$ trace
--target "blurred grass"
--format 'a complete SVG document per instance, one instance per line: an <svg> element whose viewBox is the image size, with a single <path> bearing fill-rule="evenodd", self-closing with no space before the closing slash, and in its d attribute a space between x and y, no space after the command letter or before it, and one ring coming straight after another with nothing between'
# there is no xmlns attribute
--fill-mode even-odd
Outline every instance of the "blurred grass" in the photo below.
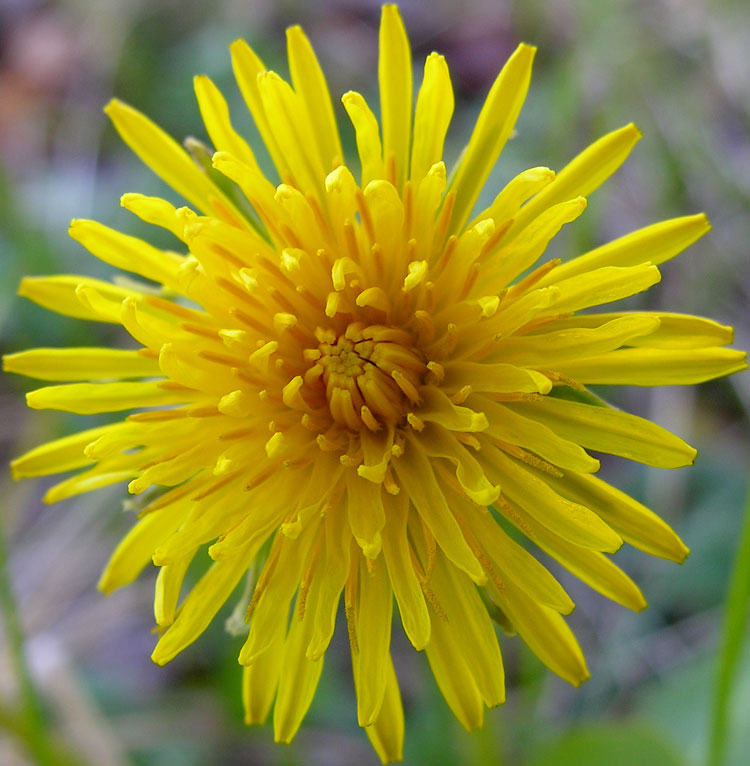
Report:
<svg viewBox="0 0 750 766"><path fill-rule="evenodd" d="M487 184L488 197L523 167L545 164L558 169L592 139L633 119L645 136L620 172L592 197L586 214L555 241L551 255L566 257L658 219L706 210L715 230L664 270L663 283L648 295L648 307L707 314L737 327L738 347L750 346L746 242L750 241L750 85L743 60L750 43L749 11L743 2L597 2L593 0L528 0L524 2L408 2L401 5L413 43L417 80L424 56L434 49L446 53L457 92L457 111L445 155L457 157L494 75L520 39L540 46L531 89L517 132ZM117 206L123 191L155 193L180 201L131 156L100 112L114 94L144 110L178 138L191 134L206 141L192 93L191 75L206 71L226 93L236 126L258 147L256 132L233 83L227 45L245 35L272 68L285 72L283 27L300 21L315 43L335 97L349 89L375 94L378 4L369 0L176 2L133 3L19 0L0 7L0 130L0 246L0 343L5 353L32 345L116 344L121 337L111 328L61 318L12 297L21 275L61 272L110 274L65 236L69 217L92 217L165 246L170 241ZM695 468L663 473L606 460L605 477L650 505L676 527L694 552L682 568L626 550L617 559L640 584L651 605L645 613L630 615L560 572L560 579L579 605L570 621L586 652L593 679L576 691L546 672L516 638L500 637L508 676L508 703L488 712L485 730L466 734L443 703L425 663L395 631L394 654L407 712L406 764L611 764L614 751L638 763L698 765L708 752L711 705L722 602L740 529L748 453L748 374L689 390L620 391L616 402L676 430L702 453ZM19 599L30 658L54 731L88 764L373 764L377 762L356 722L345 629L337 631L317 697L294 745L274 746L269 728L247 729L241 723L238 643L222 630L232 601L200 640L164 670L150 666L152 573L107 599L94 592L97 573L132 518L120 512L121 491L103 492L52 508L39 506L45 480L6 489L7 527L11 542L11 574ZM84 419L23 411L22 395L34 382L4 376L0 385L4 452L8 457L77 425ZM727 764L745 766L750 744L739 722L750 701L750 668L745 660L731 675L736 690L728 704ZM0 731L0 764L26 763L29 756ZM0 679L0 697L6 706L17 700L13 687ZM355 148L342 108L337 112L350 156Z"/></svg>

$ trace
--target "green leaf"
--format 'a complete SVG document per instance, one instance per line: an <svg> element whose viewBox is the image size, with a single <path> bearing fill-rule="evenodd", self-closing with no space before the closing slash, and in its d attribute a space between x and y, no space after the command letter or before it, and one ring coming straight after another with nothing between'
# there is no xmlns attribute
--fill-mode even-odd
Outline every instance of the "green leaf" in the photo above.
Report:
<svg viewBox="0 0 750 766"><path fill-rule="evenodd" d="M734 567L727 594L723 630L723 643L719 655L715 689L708 763L712 766L721 766L725 763L729 730L728 721L731 697L735 679L737 675L738 662L746 628L748 611L750 604L750 489L749 487L745 515L744 528L738 547Z"/></svg>

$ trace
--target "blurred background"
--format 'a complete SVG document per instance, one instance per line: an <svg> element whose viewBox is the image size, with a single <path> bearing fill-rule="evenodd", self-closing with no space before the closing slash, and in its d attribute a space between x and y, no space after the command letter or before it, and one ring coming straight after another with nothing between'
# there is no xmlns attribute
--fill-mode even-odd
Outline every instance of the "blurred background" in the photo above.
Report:
<svg viewBox="0 0 750 766"><path fill-rule="evenodd" d="M413 46L417 83L425 56L433 49L447 55L458 102L445 156L452 161L464 146L487 89L519 40L539 45L531 91L517 128L488 184L488 197L524 166L547 165L557 170L593 139L632 120L645 134L624 167L592 197L585 215L554 242L551 255L566 258L641 226L676 215L706 211L715 230L663 270L663 283L634 306L709 315L737 328L737 347L750 348L747 244L750 239L750 83L750 12L745 0L665 0L622 2L590 0L402 1L401 7ZM179 202L120 142L101 110L113 94L144 111L178 139L191 135L206 141L192 91L192 74L206 72L223 88L239 130L257 137L232 78L227 44L243 35L270 66L286 75L284 28L301 22L314 43L335 99L351 88L376 100L378 2L371 0L215 0L211 3L192 0L0 0L0 350L5 353L37 345L102 345L122 342L116 330L54 315L14 296L22 274L85 273L111 279L111 271L66 237L70 217L92 217L160 244L162 239L118 206L125 191L159 194ZM611 604L562 572L559 576L579 606L569 620L586 653L592 678L577 691L546 671L516 638L500 636L508 674L508 704L487 713L484 731L463 732L440 696L426 664L395 628L393 645L407 716L405 763L438 765L699 764L705 759L723 603L742 520L749 451L750 376L746 373L691 389L599 391L611 401L674 430L701 451L697 466L668 473L606 459L602 475L652 507L676 528L693 552L683 567L623 549L616 559L641 585L651 607L637 616ZM5 468L0 473L1 514L27 652L60 764L120 765L289 764L340 766L378 762L357 724L345 628L337 631L314 704L293 746L274 746L271 729L243 727L237 653L242 640L223 631L232 603L199 641L162 670L150 662L154 570L108 598L94 590L102 565L133 520L123 503L124 487L100 491L54 506L41 505L45 479L13 484ZM0 380L0 447L3 462L50 438L93 424L91 418L25 410L23 395L35 382L4 375ZM20 711L19 691L4 628L0 646L0 764L34 763ZM730 708L729 764L750 763L750 655L746 645ZM337 111L351 157L355 144L342 107Z"/></svg>

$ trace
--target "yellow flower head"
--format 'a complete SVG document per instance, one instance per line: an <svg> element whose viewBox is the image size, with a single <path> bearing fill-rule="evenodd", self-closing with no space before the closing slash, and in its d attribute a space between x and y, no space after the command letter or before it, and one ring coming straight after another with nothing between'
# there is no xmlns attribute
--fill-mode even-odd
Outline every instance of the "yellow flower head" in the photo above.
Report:
<svg viewBox="0 0 750 766"><path fill-rule="evenodd" d="M550 669L575 685L588 678L581 650L562 617L575 605L554 577L506 531L511 525L596 590L632 610L646 606L638 587L607 557L625 541L653 555L682 562L688 551L671 529L645 507L593 476L600 464L586 448L670 469L692 463L695 450L655 424L610 407L586 391L587 384L692 384L745 369L745 354L728 348L733 331L704 318L665 313L578 313L643 291L660 280L658 267L710 229L703 214L656 223L568 261L539 261L553 235L585 210L585 197L619 167L640 135L632 124L604 136L558 173L536 166L511 179L486 210L474 211L480 191L515 125L529 83L535 48L520 44L493 84L466 148L449 178L441 153L454 106L449 71L443 56L429 54L413 110L411 50L397 8L386 4L380 28L380 122L361 95L350 91L341 98L356 134L361 173L345 165L331 97L313 50L300 27L287 30L291 84L267 69L243 40L231 45L234 74L282 182L266 179L249 144L233 129L226 103L208 76L194 79L198 105L216 154L202 166L141 113L115 100L105 109L122 137L140 158L190 204L177 209L163 199L127 193L121 203L140 218L175 234L179 252L163 250L94 222L75 220L69 233L99 259L151 281L122 286L77 275L24 278L19 293L63 315L123 325L136 347L37 349L4 357L4 369L58 383L28 393L28 406L84 413L139 410L123 420L44 444L13 462L16 478L85 468L50 489L50 503L126 479L132 494L146 493L136 525L117 548L99 583L106 593L129 582L152 560L159 567L154 610L160 636L152 659L165 664L198 637L246 574L248 637L240 653L247 723L263 722L272 706L276 740L290 742L312 701L343 592L360 724L384 762L401 758L404 713L389 650L394 595L408 640L425 653L448 704L467 728L481 726L484 708L504 701L503 664L493 621L518 634ZM213 564L189 592L181 594L186 569L207 545Z"/></svg>

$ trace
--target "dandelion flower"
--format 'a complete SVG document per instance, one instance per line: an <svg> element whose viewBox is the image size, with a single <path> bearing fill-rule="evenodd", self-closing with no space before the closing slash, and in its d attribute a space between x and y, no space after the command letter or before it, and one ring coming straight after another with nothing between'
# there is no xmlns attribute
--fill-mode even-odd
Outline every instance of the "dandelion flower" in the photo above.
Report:
<svg viewBox="0 0 750 766"><path fill-rule="evenodd" d="M659 267L709 230L705 215L692 215L650 225L570 260L540 260L554 235L584 211L587 197L620 166L641 134L632 123L602 137L558 173L536 166L512 178L485 210L474 210L481 190L516 122L530 81L534 47L519 45L489 91L466 148L449 178L441 153L455 103L445 58L430 53L413 108L411 50L396 6L385 5L382 12L379 61L380 121L360 93L347 92L341 100L355 131L361 172L346 166L331 97L311 44L298 26L287 31L291 84L269 70L242 39L230 46L236 79L281 181L266 178L249 144L233 129L226 102L208 76L194 79L198 106L215 151L202 165L141 113L115 99L105 108L121 137L148 166L190 204L179 209L163 199L126 193L121 204L141 219L172 232L179 244L173 253L90 220L73 220L69 234L95 256L146 281L111 283L73 274L24 278L19 294L63 315L122 325L135 342L134 348L41 348L5 356L4 369L55 383L28 393L29 407L87 413L135 411L124 419L44 444L12 462L15 478L83 469L48 490L49 503L121 481L142 498L138 521L115 551L98 584L107 593L133 580L151 561L159 568L153 610L160 635L152 659L165 664L198 638L245 576L247 598L240 608L249 633L240 653L247 723L261 723L273 708L275 739L292 740L314 696L343 594L359 719L383 762L400 759L405 721L390 651L394 597L407 638L426 655L446 701L466 728L481 726L484 708L504 702L503 663L493 620L521 637L548 668L576 686L589 676L583 655L564 618L575 605L558 582L509 531L511 526L597 591L634 611L646 606L639 588L608 556L626 542L650 554L681 562L689 551L667 525L641 504L594 476L600 463L587 449L670 469L693 463L695 449L657 425L607 405L585 389L590 384L670 385L698 383L746 368L745 353L730 349L732 329L703 318L660 312L584 311L639 293L660 281ZM189 591L181 594L186 571L206 550L213 563Z"/></svg>

